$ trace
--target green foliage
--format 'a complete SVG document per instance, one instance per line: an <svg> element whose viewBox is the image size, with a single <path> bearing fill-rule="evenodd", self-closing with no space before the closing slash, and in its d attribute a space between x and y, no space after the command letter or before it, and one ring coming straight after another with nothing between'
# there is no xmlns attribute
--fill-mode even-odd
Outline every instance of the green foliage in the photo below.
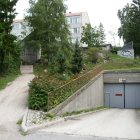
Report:
<svg viewBox="0 0 140 140"><path fill-rule="evenodd" d="M43 119L45 120L49 120L47 119L51 120L55 118L55 115L51 113L47 113L43 115Z"/></svg>
<svg viewBox="0 0 140 140"><path fill-rule="evenodd" d="M64 54L62 53L60 53L58 57L58 66L59 64L58 69L59 74L60 73L64 73L65 72L67 67L66 64L66 58Z"/></svg>
<svg viewBox="0 0 140 140"><path fill-rule="evenodd" d="M23 118L20 118L17 122L18 125L21 125L23 120Z"/></svg>
<svg viewBox="0 0 140 140"><path fill-rule="evenodd" d="M43 72L45 73L42 72L42 75L44 76L38 76L33 79L29 86L30 88L29 93L28 104L29 108L36 110L41 110L46 109L46 107L48 103L48 93L61 86L66 83L65 82L65 81L60 80L57 75L51 75L47 73Z"/></svg>
<svg viewBox="0 0 140 140"><path fill-rule="evenodd" d="M11 82L17 77L19 73L17 72L14 73L14 71L12 74L10 73L2 75L0 75L0 90L5 88L7 84Z"/></svg>
<svg viewBox="0 0 140 140"><path fill-rule="evenodd" d="M99 36L99 44L102 45L105 43L105 34L104 27L102 23L101 22L98 28Z"/></svg>
<svg viewBox="0 0 140 140"><path fill-rule="evenodd" d="M114 69L119 70L123 69L122 70L124 69L129 70L135 70L140 69L140 59L132 59L121 57L115 54L110 53L109 55L110 59L110 61L108 61L108 62L104 64L104 69L107 70L113 70Z"/></svg>
<svg viewBox="0 0 140 140"><path fill-rule="evenodd" d="M116 54L117 54L117 51L120 50L116 47L115 47L111 49L111 53Z"/></svg>
<svg viewBox="0 0 140 140"><path fill-rule="evenodd" d="M48 92L46 91L44 86L46 86L42 83L40 83L36 80L39 78L35 78L29 86L30 86L29 96L28 103L30 109L38 110L43 109L45 109L43 108L47 105L48 101Z"/></svg>
<svg viewBox="0 0 140 140"><path fill-rule="evenodd" d="M60 87L49 93L48 100L48 106L46 106L46 110L50 110L57 106L58 105L63 102L69 97L75 93L75 92L81 88L86 84L95 76L100 72L102 71L102 67L101 66L97 66L96 68L76 78L72 78L74 79L64 85Z"/></svg>
<svg viewBox="0 0 140 140"><path fill-rule="evenodd" d="M106 108L102 106L100 107L90 109L86 109L77 111L69 112L64 113L63 116L64 117L75 115L76 115L89 112L93 112L104 109Z"/></svg>
<svg viewBox="0 0 140 140"><path fill-rule="evenodd" d="M78 42L76 42L75 47L75 51L73 57L72 66L71 70L73 74L80 73L82 71L83 65L83 60L80 47L79 48Z"/></svg>
<svg viewBox="0 0 140 140"><path fill-rule="evenodd" d="M118 16L121 22L121 26L118 31L119 36L122 37L123 37L124 42L127 43L133 41L135 43L140 43L140 0L133 0L131 4L127 4L123 9L118 11ZM140 55L140 49L139 47L139 52L135 51L136 55ZM137 49L135 45L134 44L134 49Z"/></svg>
<svg viewBox="0 0 140 140"><path fill-rule="evenodd" d="M43 56L48 60L48 63L53 67L54 61L54 57L56 57L58 53L60 48L63 50L64 55L65 53L66 47L68 51L69 49L69 32L67 24L64 13L66 12L66 8L64 5L64 1L62 0L37 0L39 1L34 0L30 0L30 9L28 10L28 14L26 17L27 22L28 22L30 27L32 28L32 32L29 41L31 40L35 42L34 43L38 44L38 47L41 47ZM56 68L52 68L50 68L54 70ZM49 63L53 63L53 64L51 64Z"/></svg>
<svg viewBox="0 0 140 140"><path fill-rule="evenodd" d="M87 53L88 55L88 61L92 63L97 63L99 56L99 49L94 47L93 48L89 48Z"/></svg>
<svg viewBox="0 0 140 140"><path fill-rule="evenodd" d="M1 0L0 3L0 15L1 19L0 26L0 73L3 73L11 71L11 69L15 69L15 68L17 64L12 62L16 62L21 59L19 59L19 46L18 48L16 42L15 44L16 37L10 34L12 29L13 19L15 18L15 14L16 15L14 6L16 5L17 1L18 0L7 1Z"/></svg>
<svg viewBox="0 0 140 140"><path fill-rule="evenodd" d="M30 108L34 109L43 110L47 111L55 107L64 101L74 93L83 86L91 79L95 76L97 72L102 71L99 69L98 69L90 71L90 73L87 69L88 73L84 74L81 73L76 75L72 75L71 77L68 75L63 75L66 79L62 79L60 78L62 75L50 75L49 73L42 73L42 76L39 76L34 79L31 83L30 85L29 96L28 104ZM42 102L44 102L43 106L42 103ZM68 76L68 79L67 77Z"/></svg>
<svg viewBox="0 0 140 140"><path fill-rule="evenodd" d="M100 23L99 27L95 27L93 28L90 24L86 24L86 26L83 26L83 30L81 42L84 43L85 43L89 46L87 47L99 47L104 43L105 37L104 28L102 23Z"/></svg>

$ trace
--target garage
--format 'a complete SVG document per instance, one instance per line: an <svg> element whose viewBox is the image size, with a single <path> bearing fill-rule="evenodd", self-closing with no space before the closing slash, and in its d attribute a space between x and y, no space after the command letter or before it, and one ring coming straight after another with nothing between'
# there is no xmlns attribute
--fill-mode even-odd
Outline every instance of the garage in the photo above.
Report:
<svg viewBox="0 0 140 140"><path fill-rule="evenodd" d="M138 72L108 72L104 74L104 93L105 105L106 107L119 108L136 109L140 109L140 73Z"/></svg>
<svg viewBox="0 0 140 140"><path fill-rule="evenodd" d="M104 85L105 97L105 105L106 107L121 108L133 109L137 108L136 109L140 108L140 84L106 84Z"/></svg>

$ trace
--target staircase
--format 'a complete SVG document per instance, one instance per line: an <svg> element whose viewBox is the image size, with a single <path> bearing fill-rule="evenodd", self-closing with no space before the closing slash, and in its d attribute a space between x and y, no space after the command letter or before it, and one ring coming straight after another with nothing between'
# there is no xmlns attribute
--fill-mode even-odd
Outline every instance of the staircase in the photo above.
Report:
<svg viewBox="0 0 140 140"><path fill-rule="evenodd" d="M33 65L21 65L20 68L21 74L33 74Z"/></svg>

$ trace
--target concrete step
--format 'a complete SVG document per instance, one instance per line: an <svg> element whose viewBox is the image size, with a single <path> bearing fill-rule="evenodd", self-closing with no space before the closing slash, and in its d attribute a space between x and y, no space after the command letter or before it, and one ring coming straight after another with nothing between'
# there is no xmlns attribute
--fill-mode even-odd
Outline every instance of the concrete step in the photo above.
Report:
<svg viewBox="0 0 140 140"><path fill-rule="evenodd" d="M21 74L32 74L33 72L33 65L21 65L20 68Z"/></svg>

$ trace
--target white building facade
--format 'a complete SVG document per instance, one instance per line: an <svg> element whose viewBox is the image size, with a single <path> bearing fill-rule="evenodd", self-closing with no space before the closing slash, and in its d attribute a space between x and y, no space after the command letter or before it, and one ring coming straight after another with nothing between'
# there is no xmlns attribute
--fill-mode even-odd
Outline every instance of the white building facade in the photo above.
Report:
<svg viewBox="0 0 140 140"><path fill-rule="evenodd" d="M83 33L82 28L82 26L85 26L86 24L90 24L90 22L89 17L87 12L81 12L77 13L71 13L65 14L69 27L69 31L70 29L72 43L75 43L77 39L80 43L80 41L82 37L82 31ZM86 47L86 45L84 44L80 44L81 47Z"/></svg>

